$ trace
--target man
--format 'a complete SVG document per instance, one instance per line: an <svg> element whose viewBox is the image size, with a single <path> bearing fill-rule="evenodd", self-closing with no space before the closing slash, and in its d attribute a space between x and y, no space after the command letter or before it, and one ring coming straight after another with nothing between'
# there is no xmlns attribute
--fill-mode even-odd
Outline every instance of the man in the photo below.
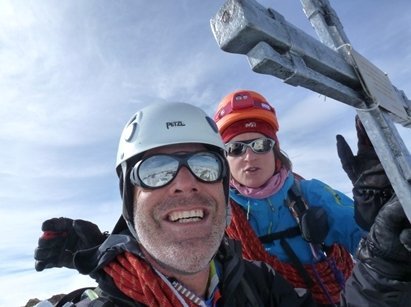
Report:
<svg viewBox="0 0 411 307"><path fill-rule="evenodd" d="M200 304L212 306L296 306L313 304L308 294L300 296L265 264L241 260L239 247L224 236L224 230L229 222L227 161L224 156L224 147L213 122L198 108L185 104L165 104L146 108L136 114L127 124L120 141L117 166L123 201L123 215L111 236L101 243L105 239L96 226L84 221L74 221L67 219L53 219L42 225L46 236L40 239L35 255L37 270L57 266L72 267L95 278L103 294L92 302L96 303L100 300L120 306L160 305L165 306ZM359 253L359 262L347 284L342 301L345 305L354 306L374 303L400 306L410 298L411 277L411 227L398 201L393 199L379 213L367 239L362 244ZM88 242L82 240L85 232L97 238ZM74 261L70 251L76 251Z"/></svg>
<svg viewBox="0 0 411 307"><path fill-rule="evenodd" d="M90 302L89 307L104 303L108 306L303 306L314 305L309 294L298 295L289 284L266 264L242 260L239 245L225 237L224 232L230 221L230 212L228 204L228 190L229 172L222 141L215 124L201 109L185 103L170 103L149 106L136 113L126 125L121 136L116 163L123 203L123 215L113 233L99 246L76 253L71 265L82 273L91 275L99 284L100 297ZM35 252L38 259L44 251L40 248ZM122 225L123 220L127 226Z"/></svg>

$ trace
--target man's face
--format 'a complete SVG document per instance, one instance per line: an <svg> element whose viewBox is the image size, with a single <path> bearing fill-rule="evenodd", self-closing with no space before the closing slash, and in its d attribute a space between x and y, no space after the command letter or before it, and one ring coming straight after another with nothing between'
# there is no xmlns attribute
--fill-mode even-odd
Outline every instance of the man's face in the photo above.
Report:
<svg viewBox="0 0 411 307"><path fill-rule="evenodd" d="M194 177L186 167L182 167L172 182L162 188L154 189L145 189L141 187L134 187L134 224L140 242L142 246L156 262L161 267L169 272L176 272L185 274L196 273L206 268L220 245L226 225L226 201L222 181L215 183L207 183L201 182ZM167 146L148 151L144 156L162 153L163 154L174 154L205 151L205 146L198 144L180 144Z"/></svg>

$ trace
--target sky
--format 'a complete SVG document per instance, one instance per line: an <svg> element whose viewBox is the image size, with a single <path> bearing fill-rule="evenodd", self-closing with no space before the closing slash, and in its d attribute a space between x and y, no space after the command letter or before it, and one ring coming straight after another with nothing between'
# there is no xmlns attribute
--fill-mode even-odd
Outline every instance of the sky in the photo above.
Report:
<svg viewBox="0 0 411 307"><path fill-rule="evenodd" d="M183 101L203 107L211 116L222 97L235 89L253 89L264 95L276 108L280 125L279 138L281 147L293 161L294 170L306 178L317 178L350 196L351 184L342 169L336 152L335 134L343 134L356 152L354 121L355 109L300 87L293 87L274 77L251 72L246 56L220 51L208 23L225 1L183 0L178 1L106 0L0 0L0 217L0 306L22 306L31 298L45 299L56 293L66 293L82 286L94 285L94 280L67 269L51 269L39 273L34 270L33 255L44 219L61 216L91 220L99 225L102 231L111 230L121 213L121 203L115 169L115 160L119 137L126 122L139 108L155 102ZM336 11L354 48L388 75L394 85L411 97L411 2L407 0L380 0L344 1L330 0L331 4ZM288 21L312 36L317 36L303 13L301 2L295 0L259 0L260 4L278 11ZM411 139L411 130L399 127L399 131L409 149Z"/></svg>

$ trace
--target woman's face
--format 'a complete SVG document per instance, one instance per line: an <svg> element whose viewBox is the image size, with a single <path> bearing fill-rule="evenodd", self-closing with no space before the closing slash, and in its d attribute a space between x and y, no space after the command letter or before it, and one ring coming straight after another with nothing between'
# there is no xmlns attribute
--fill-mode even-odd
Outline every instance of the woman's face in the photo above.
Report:
<svg viewBox="0 0 411 307"><path fill-rule="evenodd" d="M239 156L227 156L228 161L230 168L231 174L236 181L245 186L252 188L257 188L263 185L271 178L274 173L275 167L275 158L273 149L266 153L256 153L248 146L245 153ZM247 133L240 134L230 140L230 142L237 141L247 141L265 137L263 134L254 132L249 132Z"/></svg>

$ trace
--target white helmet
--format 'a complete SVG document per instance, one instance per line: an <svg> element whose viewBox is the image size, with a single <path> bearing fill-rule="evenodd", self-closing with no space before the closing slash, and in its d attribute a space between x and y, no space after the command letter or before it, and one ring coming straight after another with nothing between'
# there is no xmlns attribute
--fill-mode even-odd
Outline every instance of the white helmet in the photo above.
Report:
<svg viewBox="0 0 411 307"><path fill-rule="evenodd" d="M189 143L199 143L212 146L217 147L224 151L224 145L215 123L203 110L195 106L185 103L164 103L158 104L150 105L142 109L131 118L126 125L121 136L118 150L116 166L117 170L122 163L151 149L167 145Z"/></svg>
<svg viewBox="0 0 411 307"><path fill-rule="evenodd" d="M198 143L203 144L213 151L218 151L221 155L225 164L226 173L223 176L223 182L227 200L228 202L229 177L228 164L224 156L225 147L215 122L201 108L185 103L161 103L147 106L135 114L128 122L125 126L121 135L117 156L116 167L117 173L120 178L120 189L123 200L123 216L127 223L129 228L136 237L133 225L133 206L131 185L129 177L130 170L146 151L163 146L176 144L193 143Z"/></svg>

